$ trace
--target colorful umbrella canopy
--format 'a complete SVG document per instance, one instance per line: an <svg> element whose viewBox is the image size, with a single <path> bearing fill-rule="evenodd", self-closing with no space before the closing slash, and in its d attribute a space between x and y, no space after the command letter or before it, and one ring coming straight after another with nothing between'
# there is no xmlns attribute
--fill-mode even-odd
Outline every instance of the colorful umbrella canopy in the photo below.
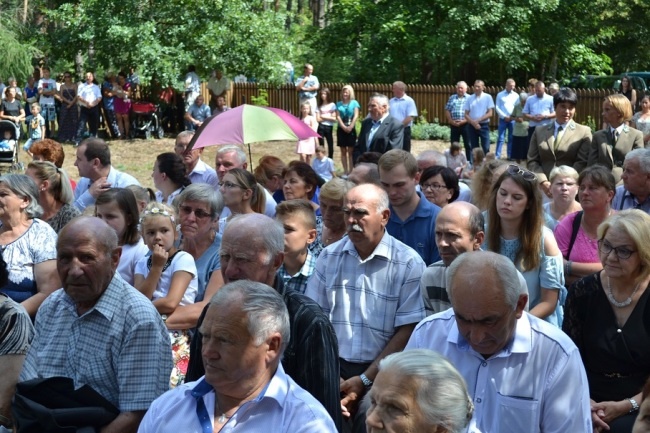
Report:
<svg viewBox="0 0 650 433"><path fill-rule="evenodd" d="M277 108L263 107L244 104L218 115L206 119L196 132L188 148L200 148L210 146L232 144L248 144L256 142L279 140L296 141L320 136L301 120L286 111Z"/></svg>

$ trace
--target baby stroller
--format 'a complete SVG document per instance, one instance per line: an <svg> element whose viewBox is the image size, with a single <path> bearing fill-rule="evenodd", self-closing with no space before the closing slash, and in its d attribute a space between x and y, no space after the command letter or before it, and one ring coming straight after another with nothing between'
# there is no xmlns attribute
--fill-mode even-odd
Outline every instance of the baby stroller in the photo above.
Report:
<svg viewBox="0 0 650 433"><path fill-rule="evenodd" d="M15 145L13 146L13 150L4 150L0 149L0 164L8 166L8 171L19 171L20 167L18 163L18 153L20 145L19 145L16 126L12 121L4 119L6 120L0 120L0 140L4 139L6 131L11 134L11 140L15 140Z"/></svg>
<svg viewBox="0 0 650 433"><path fill-rule="evenodd" d="M164 130L160 121L161 115L159 106L149 102L142 101L140 102L133 102L132 107L132 122L130 134L132 139L143 135L147 139L151 139L152 135L159 139L164 138Z"/></svg>

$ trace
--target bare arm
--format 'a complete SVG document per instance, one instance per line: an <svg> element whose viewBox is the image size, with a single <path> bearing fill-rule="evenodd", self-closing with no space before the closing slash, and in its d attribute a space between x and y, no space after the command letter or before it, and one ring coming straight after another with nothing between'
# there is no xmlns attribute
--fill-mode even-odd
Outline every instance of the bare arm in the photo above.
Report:
<svg viewBox="0 0 650 433"><path fill-rule="evenodd" d="M34 317L42 302L54 291L61 287L61 283L56 268L56 260L48 260L34 265L34 273L37 289L37 293L32 296L21 303L31 317Z"/></svg>
<svg viewBox="0 0 650 433"><path fill-rule="evenodd" d="M155 300L153 304L160 314L169 314L173 313L181 301L193 277L191 273L184 271L176 271L172 276L171 282L166 296Z"/></svg>
<svg viewBox="0 0 650 433"><path fill-rule="evenodd" d="M215 269L212 273L205 292L203 300L190 305L178 306L174 312L168 318L165 325L170 329L188 329L196 327L199 318L204 308L209 302L213 296L224 284L223 278L219 269Z"/></svg>
<svg viewBox="0 0 650 433"><path fill-rule="evenodd" d="M5 355L0 357L0 369L2 373L3 380L0 381L0 416L4 416L5 418L12 419L11 412L12 399L15 392L15 386L18 380L25 357L25 355Z"/></svg>
<svg viewBox="0 0 650 433"><path fill-rule="evenodd" d="M101 428L100 433L136 433L146 411L135 411L133 412L122 412L109 424Z"/></svg>
<svg viewBox="0 0 650 433"><path fill-rule="evenodd" d="M541 298L539 303L530 310L530 314L543 319L553 313L557 305L559 294L559 289L541 287L540 290ZM562 255L555 239L553 236L544 236L544 247L546 256L555 256Z"/></svg>

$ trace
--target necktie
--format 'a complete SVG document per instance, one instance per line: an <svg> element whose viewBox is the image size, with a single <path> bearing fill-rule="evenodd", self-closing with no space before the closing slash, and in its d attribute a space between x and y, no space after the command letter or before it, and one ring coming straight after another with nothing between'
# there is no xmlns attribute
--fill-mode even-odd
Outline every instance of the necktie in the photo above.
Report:
<svg viewBox="0 0 650 433"><path fill-rule="evenodd" d="M619 135L618 131L616 129L612 129L611 133L612 141L612 145L615 145L617 141L617 139Z"/></svg>
<svg viewBox="0 0 650 433"><path fill-rule="evenodd" d="M563 126L559 126L557 132L554 145L554 148L556 151L563 137L565 130Z"/></svg>

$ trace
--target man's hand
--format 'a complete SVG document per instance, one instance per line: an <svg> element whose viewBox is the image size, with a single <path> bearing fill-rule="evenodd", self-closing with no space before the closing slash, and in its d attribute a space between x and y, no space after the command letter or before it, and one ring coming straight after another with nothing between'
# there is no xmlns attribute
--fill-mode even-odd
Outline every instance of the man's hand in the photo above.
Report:
<svg viewBox="0 0 650 433"><path fill-rule="evenodd" d="M111 188L111 184L107 182L107 177L104 176L98 179L94 182L92 184L88 190L92 197L96 199L102 192L106 191Z"/></svg>
<svg viewBox="0 0 650 433"><path fill-rule="evenodd" d="M542 191L547 197L552 198L551 189L551 184L548 180L546 181L545 181L540 184L540 189L541 187Z"/></svg>
<svg viewBox="0 0 650 433"><path fill-rule="evenodd" d="M365 387L359 376L354 376L346 380L341 379L340 388L341 392L344 396L341 401L342 408L345 408L342 415L346 418L352 416L357 412L358 406L365 392Z"/></svg>

